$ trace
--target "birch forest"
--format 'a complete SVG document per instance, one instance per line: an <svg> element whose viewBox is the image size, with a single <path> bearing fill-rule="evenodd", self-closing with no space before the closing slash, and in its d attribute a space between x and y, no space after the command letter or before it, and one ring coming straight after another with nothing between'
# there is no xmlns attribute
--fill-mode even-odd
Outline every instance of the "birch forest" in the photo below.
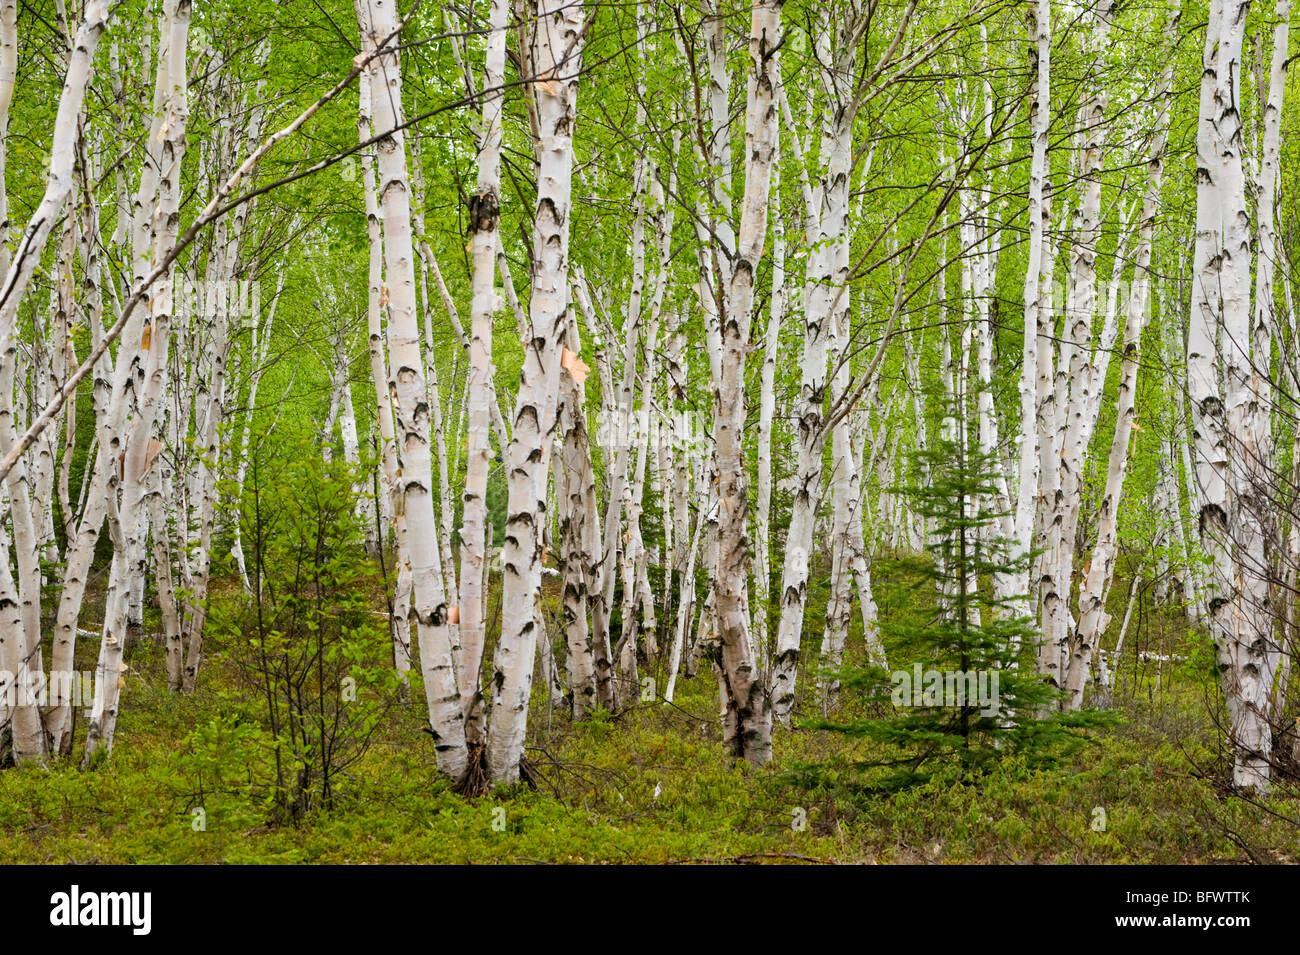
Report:
<svg viewBox="0 0 1300 955"><path fill-rule="evenodd" d="M1300 106L1286 0L24 0L0 2L0 862L1294 862L1300 854Z"/></svg>

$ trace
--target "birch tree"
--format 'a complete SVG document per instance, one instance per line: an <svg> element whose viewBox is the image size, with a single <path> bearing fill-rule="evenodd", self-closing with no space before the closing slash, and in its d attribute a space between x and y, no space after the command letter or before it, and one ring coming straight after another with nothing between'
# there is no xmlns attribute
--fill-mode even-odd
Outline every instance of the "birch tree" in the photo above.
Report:
<svg viewBox="0 0 1300 955"><path fill-rule="evenodd" d="M720 320L723 360L720 374L715 377L715 451L720 503L718 526L719 563L713 587L719 628L718 669L722 692L724 746L736 756L760 767L771 758L771 694L754 649L749 626L748 589L747 483L742 450L745 425L744 377L753 304L755 276L766 235L771 169L775 157L778 118L779 52L781 37L781 0L758 0L752 7L749 37L749 79L745 134L745 184L736 248Z"/></svg>
<svg viewBox="0 0 1300 955"><path fill-rule="evenodd" d="M505 544L503 548L503 631L493 664L493 695L485 758L492 780L499 784L517 781L524 752L533 665L537 643L536 601L541 581L542 529L546 520L548 453L555 424L556 394L567 333L569 236L574 125L585 13L580 4L541 0L531 35L531 62L538 73L531 88L538 120L537 195L528 336L508 448L505 453L509 493Z"/></svg>
<svg viewBox="0 0 1300 955"><path fill-rule="evenodd" d="M1254 789L1266 788L1270 779L1271 732L1267 719L1267 698L1272 685L1277 653L1270 614L1263 502L1255 479L1260 463L1251 372L1250 219L1246 206L1242 127L1239 111L1242 46L1248 2L1214 0L1206 30L1197 143L1197 225L1193 272L1193 308L1187 347L1187 373L1196 443L1195 459L1202 547L1211 558L1207 606L1229 721L1229 736L1234 752L1233 784Z"/></svg>
<svg viewBox="0 0 1300 955"><path fill-rule="evenodd" d="M495 287L497 235L500 219L500 167L502 107L508 7L505 0L492 0L489 11L486 63L482 91L477 187L469 210L473 267L468 412L469 442L462 523L459 616L461 643L459 690L466 711L468 740L482 746L484 731L479 683L484 642L482 570L486 545L486 496L490 457L489 429L490 403L493 399L492 335L496 296Z"/></svg>
<svg viewBox="0 0 1300 955"><path fill-rule="evenodd" d="M358 0L357 13L363 39L381 54L370 61L378 177L386 279L381 291L381 303L387 298L389 379L400 458L400 498L407 529L407 545L412 577L413 609L417 621L420 660L440 773L458 780L468 767L463 711L448 628L448 607L440 571L436 571L438 540L434 514L429 411L416 307L409 183L402 126L401 68L394 42L400 28L392 0Z"/></svg>

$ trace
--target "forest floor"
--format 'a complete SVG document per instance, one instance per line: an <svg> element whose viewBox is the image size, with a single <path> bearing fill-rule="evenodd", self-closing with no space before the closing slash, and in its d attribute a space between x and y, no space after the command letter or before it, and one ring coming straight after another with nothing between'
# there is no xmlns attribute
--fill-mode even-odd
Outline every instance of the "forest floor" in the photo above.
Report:
<svg viewBox="0 0 1300 955"><path fill-rule="evenodd" d="M716 717L716 680L706 671L679 683L676 703L650 702L574 725L559 701L537 700L530 724L529 758L537 783L471 800L455 794L437 776L420 691L385 715L363 755L335 779L333 808L314 807L293 823L273 823L261 782L264 758L231 715L247 705L248 692L214 645L196 694L170 693L160 648L144 643L133 655L112 759L85 773L75 759L0 772L0 863L457 863L534 862L1135 863L1293 862L1300 858L1300 802L1293 782L1259 804L1230 793L1211 710L1213 682L1185 677L1156 689L1151 673L1131 672L1116 692L1117 726L1085 731L1077 749L1046 766L1010 756L976 779L940 769L927 782L889 793L862 786L854 763L897 757L877 744L821 729L777 730L773 764L761 770L727 765Z"/></svg>

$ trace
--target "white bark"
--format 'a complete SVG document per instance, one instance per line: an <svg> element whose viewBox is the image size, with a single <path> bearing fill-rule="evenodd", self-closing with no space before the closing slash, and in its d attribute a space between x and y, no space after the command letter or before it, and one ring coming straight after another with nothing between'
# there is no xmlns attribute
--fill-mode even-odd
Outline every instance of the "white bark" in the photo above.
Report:
<svg viewBox="0 0 1300 955"><path fill-rule="evenodd" d="M756 0L752 7L749 40L750 71L745 134L745 184L736 251L726 286L725 308L721 316L722 372L716 379L715 452L720 503L718 530L719 561L714 581L718 634L718 668L724 717L723 743L732 754L760 767L771 758L771 694L755 654L749 626L747 583L748 570L747 497L743 442L746 421L744 379L756 273L765 242L771 169L774 161L778 123L779 48L781 41L781 0Z"/></svg>
<svg viewBox="0 0 1300 955"><path fill-rule="evenodd" d="M1243 0L1214 0L1207 26L1198 133L1197 232L1193 270L1193 311L1188 340L1188 388L1193 403L1200 530L1203 548L1211 560L1207 606L1230 725L1229 738L1235 754L1234 784L1249 788L1266 789L1270 775L1271 728L1266 717L1277 651L1270 620L1263 506L1268 502L1254 482L1258 449L1251 370L1250 239L1239 112L1242 43L1248 3Z"/></svg>
<svg viewBox="0 0 1300 955"><path fill-rule="evenodd" d="M468 453L461 531L459 621L461 645L459 684L467 719L467 737L471 743L483 743L483 707L479 682L484 642L484 628L482 616L483 576L486 542L486 488L491 456L489 427L490 409L495 397L492 361L492 329L495 312L496 250L500 217L500 162L504 71L508 9L506 0L490 0L478 157L478 178L476 191L470 202L471 254L473 263L468 391Z"/></svg>
<svg viewBox="0 0 1300 955"><path fill-rule="evenodd" d="M770 607L770 524L771 518L773 422L775 410L775 377L781 330L786 311L785 274L785 242L783 220L780 207L780 153L778 132L772 175L772 223L773 253L771 298L768 322L765 331L760 386L760 404L757 428L757 498L755 514L755 587L754 640L757 652L764 666L769 663L771 655L768 630L768 618Z"/></svg>
<svg viewBox="0 0 1300 955"><path fill-rule="evenodd" d="M781 608L771 680L773 712L777 721L788 725L794 703L809 572L816 518L822 495L823 450L827 436L823 410L830 392L828 362L836 359L837 344L846 332L850 301L848 290L849 194L855 116L846 79L855 75L860 33L865 29L866 17L856 11L839 23L832 37L830 30L820 34L817 43L827 110L821 137L821 164L811 196L816 206L807 210L805 241L809 248L804 289L804 325L795 492L782 573ZM847 425L839 434L833 459L845 463Z"/></svg>
<svg viewBox="0 0 1300 955"><path fill-rule="evenodd" d="M1071 254L1071 280L1065 313L1066 335L1057 372L1066 386L1056 404L1057 423L1055 480L1056 494L1048 524L1048 553L1044 562L1043 587L1044 646L1039 666L1056 687L1066 687L1070 637L1068 604L1073 575L1075 541L1085 459L1092 428L1093 389L1101 387L1092 355L1093 322L1097 301L1097 246L1101 236L1101 194L1102 150L1106 132L1107 91L1099 84L1100 54L1108 45L1112 0L1102 0L1092 11L1094 22L1085 43L1094 58L1087 92L1081 105L1080 198L1074 214Z"/></svg>
<svg viewBox="0 0 1300 955"><path fill-rule="evenodd" d="M9 113L15 88L18 56L17 0L3 0L0 4L0 271L7 275L11 263L8 245L10 228L6 177Z"/></svg>
<svg viewBox="0 0 1300 955"><path fill-rule="evenodd" d="M448 608L438 561L438 533L434 513L429 411L416 304L409 183L402 126L401 71L395 46L399 23L393 0L357 0L357 13L362 35L374 50L388 43L387 51L370 61L375 132L382 137L376 145L383 238L389 318L388 334L390 383L399 442L401 504L406 520L408 554L412 578L413 607L417 620L421 667L439 771L451 779L459 779L468 765L463 716L448 625Z"/></svg>
<svg viewBox="0 0 1300 955"><path fill-rule="evenodd" d="M592 467L583 398L583 382L587 370L574 351L566 352L565 371L561 373L561 399L558 424L564 446L554 460L557 509L563 581L562 599L571 711L574 720L583 720L599 707L608 704L599 695L600 674L597 662L603 663L606 684L610 664L608 647L599 648L588 625L590 589L598 571L593 561L599 540L599 528L594 471ZM577 327L571 315L568 326L568 343L576 347L578 343Z"/></svg>
<svg viewBox="0 0 1300 955"><path fill-rule="evenodd" d="M247 409L236 453L234 486L237 490L233 502L236 512L232 525L233 538L231 552L245 593L250 593L251 589L242 542L242 522L239 518L238 513L247 472L248 456L260 382L267 366L267 358L276 309L284 286L284 273L281 273L265 322L257 315L253 316L248 362L250 366L247 399Z"/></svg>
<svg viewBox="0 0 1300 955"><path fill-rule="evenodd" d="M169 345L175 311L173 279L176 270L168 268L149 298L149 314L144 323L138 348L144 353L143 390L139 393L137 410L123 437L119 481L110 483L110 496L118 484L120 496L113 519L118 528L96 676L96 685L86 739L84 765L89 765L98 753L111 754L125 669L122 661L125 641L132 622L133 582L143 579L146 567L147 500L149 473L162 447L154 434L162 404ZM168 0L163 9L162 32L166 42L160 50L159 73L164 94L165 120L160 155L157 202L149 231L158 237L152 265L159 266L174 246L178 235L182 163L185 151L188 113L186 51L192 10L189 0ZM113 403L123 399L115 386Z"/></svg>
<svg viewBox="0 0 1300 955"><path fill-rule="evenodd" d="M401 494L393 409L393 396L390 390L383 323L383 299L384 293L382 225L375 177L374 146L362 151L361 168L367 220L368 256L367 339L376 414L380 456L379 469L382 480L381 505L386 514L385 527L392 526L394 534L396 569L391 617L394 664L403 688L408 686L411 655L409 611L410 565L407 549L406 516ZM359 77L359 103L358 136L363 143L372 137L372 94L371 72L364 69Z"/></svg>
<svg viewBox="0 0 1300 955"><path fill-rule="evenodd" d="M1039 391L1040 355L1045 346L1038 341L1046 312L1050 314L1050 302L1044 302L1041 277L1046 224L1050 221L1044 198L1050 121L1050 79L1051 23L1050 0L1035 0L1030 28L1036 74L1030 110L1032 151L1027 212L1028 253L1023 291L1024 325L1021 372L1019 380L1020 412L1018 443L1018 481L1014 522L1015 540L1014 557L1023 560L1034 547L1033 534L1039 494L1039 441L1036 417ZM1022 613L1028 614L1031 589L1027 572L1008 582L1009 590L999 596L1005 600L1016 598L1023 600Z"/></svg>
<svg viewBox="0 0 1300 955"><path fill-rule="evenodd" d="M1105 599L1113 577L1118 544L1118 510L1125 479L1131 430L1136 413L1135 403L1141 341L1150 309L1150 270L1156 218L1160 205L1160 192L1173 77L1171 63L1162 74L1156 123L1148 156L1148 179L1134 264L1134 276L1127 305L1124 346L1116 410L1117 418L1109 454L1105 488L1099 512L1097 539L1080 589L1078 620L1072 644L1069 665L1065 673L1065 709L1076 710L1082 707L1084 686L1095 651L1111 619L1105 610ZM1170 3L1167 36L1173 38L1179 16L1179 0ZM1105 381L1093 382L1099 390ZM1077 459L1082 463L1081 449Z"/></svg>
<svg viewBox="0 0 1300 955"><path fill-rule="evenodd" d="M538 125L538 175L529 335L506 458L508 490L507 526L503 554L503 612L501 637L494 660L493 695L487 743L487 764L491 779L499 785L517 781L523 756L537 635L536 603L541 581L542 535L546 519L547 455L554 426L555 399L568 323L568 254L576 99L585 15L581 3L541 0L532 41L532 61L539 77L533 87Z"/></svg>

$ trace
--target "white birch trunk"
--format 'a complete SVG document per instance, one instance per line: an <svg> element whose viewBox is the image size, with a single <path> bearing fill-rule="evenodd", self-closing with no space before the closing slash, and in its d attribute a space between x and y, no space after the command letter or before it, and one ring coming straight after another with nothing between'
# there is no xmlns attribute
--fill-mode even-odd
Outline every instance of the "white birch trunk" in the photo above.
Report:
<svg viewBox="0 0 1300 955"><path fill-rule="evenodd" d="M1270 776L1271 731L1266 712L1277 652L1268 611L1268 581L1259 573L1265 533L1259 512L1252 472L1257 452L1250 359L1250 238L1239 113L1241 54L1247 4L1241 0L1214 0L1207 29L1198 134L1197 231L1193 269L1194 299L1187 354L1189 391L1193 404L1201 545L1211 560L1207 607L1229 719L1229 740L1235 755L1233 776L1236 786L1266 789ZM1221 330L1224 343L1222 354L1217 346Z"/></svg>
<svg viewBox="0 0 1300 955"><path fill-rule="evenodd" d="M823 450L827 436L823 409L829 393L828 361L835 361L836 344L841 336L841 318L849 312L847 281L848 257L849 181L852 165L854 112L843 79L855 73L857 38L865 23L859 16L848 16L833 34L823 33L818 42L818 58L827 65L821 76L827 102L841 104L829 111L822 128L821 159L817 187L809 192L816 208L808 208L805 240L809 248L804 289L804 323L795 492L782 573L781 608L771 680L773 716L783 724L789 724L794 704L809 572L817 512L822 498ZM837 447L843 453L845 430Z"/></svg>
<svg viewBox="0 0 1300 955"><path fill-rule="evenodd" d="M136 412L124 436L120 468L120 497L114 519L119 532L105 605L105 618L96 675L96 684L87 733L83 765L90 765L101 751L105 757L111 754L125 670L122 660L126 637L133 621L133 583L143 578L148 563L145 548L148 525L146 507L149 473L162 447L154 435L162 404L169 345L175 311L173 288L174 268L168 268L149 297L149 314L138 345L144 354L143 385ZM185 151L188 113L186 51L192 10L189 0L168 0L163 9L163 35L167 41L160 52L159 69L166 107L160 156L157 202L150 231L158 237L153 262L155 268L175 245L179 227L182 164ZM123 343L123 351L132 346L129 341Z"/></svg>
<svg viewBox="0 0 1300 955"><path fill-rule="evenodd" d="M772 173L772 215L773 259L770 312L765 332L760 385L760 404L757 428L757 463L755 527L755 612L753 616L756 652L765 668L772 658L768 627L770 604L770 524L771 518L773 423L775 408L775 385L777 358L786 307L784 283L785 265L785 244L783 220L780 207L780 151L778 130Z"/></svg>
<svg viewBox="0 0 1300 955"><path fill-rule="evenodd" d="M537 635L536 603L541 581L542 534L546 519L547 455L554 426L555 399L568 324L568 253L576 98L585 17L581 4L541 0L531 57L540 78L533 88L539 128L537 190L529 337L507 452L508 513L503 558L503 612L501 638L494 658L493 695L486 751L489 774L497 785L517 781L523 756Z"/></svg>
<svg viewBox="0 0 1300 955"><path fill-rule="evenodd" d="M400 65L395 46L399 25L394 0L357 0L357 12L362 35L373 49L387 43L389 51L370 61L375 132L382 137L376 145L386 278L390 386L396 421L395 433L400 435L400 486L412 580L413 607L417 621L421 665L439 772L458 781L468 765L463 715L448 624L448 608L438 561L438 531L434 513L429 410L416 305L410 198L403 130Z"/></svg>
<svg viewBox="0 0 1300 955"><path fill-rule="evenodd" d="M1035 0L1030 23L1030 38L1034 45L1035 84L1030 109L1032 151L1027 212L1028 252L1023 292L1024 324L1021 372L1019 380L1020 414L1018 441L1018 481L1015 512L1015 557L1023 561L1034 547L1033 535L1039 495L1039 444L1036 414L1038 399L1039 357L1043 347L1038 340L1044 321L1042 313L1050 311L1050 302L1043 302L1041 276L1046 224L1050 221L1045 202L1050 120L1050 79L1051 23L1050 0ZM1027 615L1030 609L1031 591L1029 573L1006 582L1010 590L1000 595L1002 600L1022 600L1022 614Z"/></svg>
<svg viewBox="0 0 1300 955"><path fill-rule="evenodd" d="M1078 619L1065 678L1066 697L1063 708L1077 711L1082 705L1084 686L1092 659L1110 620L1105 610L1105 598L1113 578L1118 542L1118 510L1126 472L1130 436L1136 412L1135 403L1141 341L1150 309L1150 272L1156 217L1159 210L1164 154L1172 88L1172 63L1162 73L1157 119L1148 156L1148 179L1134 264L1134 276L1127 305L1124 348L1116 410L1117 418L1109 454L1105 489L1099 513L1097 540L1080 590ZM1170 3L1167 36L1173 38L1179 15L1179 0ZM1104 384L1104 379L1093 382L1099 390Z"/></svg>
<svg viewBox="0 0 1300 955"><path fill-rule="evenodd" d="M480 675L484 643L483 600L483 571L487 535L486 492L491 455L489 426L491 407L495 399L492 359L492 329L495 310L496 250L500 217L500 163L504 69L508 10L506 0L490 0L486 60L482 95L477 188L470 204L471 254L473 263L468 391L468 453L461 528L459 621L461 645L459 680L462 703L466 710L467 741L481 746L484 736Z"/></svg>
<svg viewBox="0 0 1300 955"><path fill-rule="evenodd" d="M720 503L718 526L719 558L714 587L719 636L718 669L722 698L724 746L734 755L760 767L771 758L771 694L755 654L749 629L747 583L748 570L747 497L743 442L746 421L744 379L756 273L765 242L771 169L775 156L778 109L776 93L779 84L778 53L781 42L781 0L758 0L752 5L749 38L750 69L745 138L745 185L738 237L721 320L723 359L721 373L716 379L715 452Z"/></svg>

